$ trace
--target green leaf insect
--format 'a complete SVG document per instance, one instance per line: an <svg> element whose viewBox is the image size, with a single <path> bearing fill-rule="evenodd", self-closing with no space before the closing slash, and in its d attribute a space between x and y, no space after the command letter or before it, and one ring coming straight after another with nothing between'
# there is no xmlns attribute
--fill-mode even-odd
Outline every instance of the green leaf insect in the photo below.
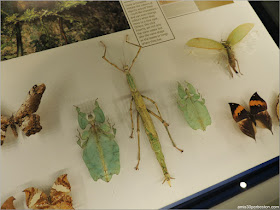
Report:
<svg viewBox="0 0 280 210"><path fill-rule="evenodd" d="M119 174L120 170L120 162L119 147L115 139L116 130L110 123L105 121L105 116L97 101L95 103L95 107L93 111L93 115L84 113L80 111L80 108L76 107L76 110L78 114L78 121L79 125L82 130L82 134L78 129L79 134L77 143L83 150L83 159L94 181L101 179L104 181L109 182L114 174Z"/></svg>
<svg viewBox="0 0 280 210"><path fill-rule="evenodd" d="M231 76L233 77L233 74L231 70L233 70L237 75L239 70L239 72L242 76L242 74L240 71L239 65L237 59L235 58L235 54L232 48L232 47L243 39L251 30L254 26L254 24L250 23L247 23L240 25L233 30L228 37L227 41L218 42L211 39L203 38L194 38L190 40L186 43L187 46L192 47L208 49L221 50L225 51L227 55L228 65L228 69ZM238 71L236 69L236 63L238 67Z"/></svg>
<svg viewBox="0 0 280 210"><path fill-rule="evenodd" d="M184 113L184 116L191 128L195 130L200 129L204 131L205 131L207 126L212 124L211 123L211 118L207 109L205 105L205 101L200 94L190 83L186 82L185 89L179 82L178 85L178 101L177 101L179 109Z"/></svg>

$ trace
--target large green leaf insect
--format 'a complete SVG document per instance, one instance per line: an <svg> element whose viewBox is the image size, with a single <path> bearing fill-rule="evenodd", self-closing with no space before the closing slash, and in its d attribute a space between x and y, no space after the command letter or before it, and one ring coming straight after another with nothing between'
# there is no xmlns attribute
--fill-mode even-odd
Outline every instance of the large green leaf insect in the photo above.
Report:
<svg viewBox="0 0 280 210"><path fill-rule="evenodd" d="M131 66L125 65L121 69L115 64L109 61L106 57L106 49L105 43L101 42L105 49L104 54L102 58L117 69L125 74L131 92L132 98L130 104L130 111L132 126L131 138L133 138L134 125L132 115L132 105L134 100L137 112L137 124L138 146L138 162L135 168L137 170L139 169L140 157L140 116L143 123L145 130L150 142L151 146L162 169L165 178L164 179L163 184L166 180L170 187L171 185L170 181L172 178L167 169L167 168L158 135L155 128L154 124L151 118L150 114L157 118L163 123L171 141L172 141L173 146L181 152L184 150L179 149L176 145L172 138L168 129L169 124L164 121L158 108L156 102L146 96L142 95L138 90L135 83L130 71L134 63L142 48L141 46L128 42L128 36L126 36L126 42L135 46L139 47L138 51L132 62ZM158 112L158 115L153 112L147 108L144 99L148 100L154 104Z"/></svg>
<svg viewBox="0 0 280 210"><path fill-rule="evenodd" d="M95 107L93 110L93 114L88 114L81 112L79 107L75 107L78 114L78 121L79 125L82 130L82 134L78 129L79 134L77 143L83 150L83 159L94 181L101 179L104 181L109 182L114 174L119 174L120 170L120 162L119 147L115 140L116 129L107 121L106 123L104 114L97 101L95 101Z"/></svg>
<svg viewBox="0 0 280 210"><path fill-rule="evenodd" d="M228 65L228 69L231 76L233 77L233 72L232 74L231 68L237 75L239 70L240 75L241 74L238 62L236 58L235 59L235 54L232 47L239 42L250 32L254 25L254 24L250 23L247 23L240 25L233 30L228 37L227 41L218 42L211 39L203 38L194 38L188 41L186 44L191 47L201 48L208 49L221 50L225 51L227 55ZM238 67L238 72L236 69L236 63Z"/></svg>
<svg viewBox="0 0 280 210"><path fill-rule="evenodd" d="M211 123L211 118L207 109L205 105L205 100L200 94L190 83L186 82L186 87L184 88L179 82L178 85L178 96L179 96L177 101L179 109L184 113L184 116L191 128L195 130L200 129L204 131L205 131L207 126L212 124Z"/></svg>

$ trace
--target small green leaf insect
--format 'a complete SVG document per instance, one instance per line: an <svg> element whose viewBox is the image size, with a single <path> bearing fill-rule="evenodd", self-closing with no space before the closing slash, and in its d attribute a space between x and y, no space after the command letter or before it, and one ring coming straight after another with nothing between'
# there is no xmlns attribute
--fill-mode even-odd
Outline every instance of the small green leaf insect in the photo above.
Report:
<svg viewBox="0 0 280 210"><path fill-rule="evenodd" d="M190 83L186 82L186 88L184 88L178 81L178 96L179 96L177 101L179 109L184 113L184 116L191 128L195 130L200 129L204 131L205 131L207 126L212 124L211 123L211 118L207 109L205 105L205 100L200 94Z"/></svg>
<svg viewBox="0 0 280 210"><path fill-rule="evenodd" d="M79 107L75 107L78 114L78 121L79 125L82 130L82 134L78 129L79 134L77 143L83 150L83 159L94 181L101 179L104 181L109 182L114 174L119 174L120 170L120 162L119 147L115 140L116 130L110 123L105 121L105 116L96 99L95 103L95 107L92 114L88 114L81 112Z"/></svg>
<svg viewBox="0 0 280 210"><path fill-rule="evenodd" d="M194 38L190 40L186 43L187 46L192 47L208 49L221 50L225 51L227 55L228 65L228 69L231 76L233 77L233 73L231 72L231 68L237 75L239 70L239 72L242 76L242 74L240 71L239 65L237 59L235 58L235 54L233 50L233 46L239 42L250 32L254 25L254 24L250 23L247 23L240 25L233 30L228 37L227 41L218 42L211 39L203 38ZM236 63L238 67L238 71L236 69Z"/></svg>

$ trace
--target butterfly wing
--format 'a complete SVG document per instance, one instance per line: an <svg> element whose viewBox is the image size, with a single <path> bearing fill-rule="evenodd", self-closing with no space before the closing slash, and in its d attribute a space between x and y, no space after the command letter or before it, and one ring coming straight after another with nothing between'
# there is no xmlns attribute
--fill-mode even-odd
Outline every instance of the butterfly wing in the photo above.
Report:
<svg viewBox="0 0 280 210"><path fill-rule="evenodd" d="M25 192L26 198L26 204L28 208L33 209L48 209L50 208L50 204L48 200L48 198L46 194L40 190L36 188L31 187L26 189L22 192Z"/></svg>
<svg viewBox="0 0 280 210"><path fill-rule="evenodd" d="M272 133L272 120L267 110L267 105L265 101L259 96L257 92L255 92L252 96L249 102L250 107L250 111L251 113L254 117L258 126L269 129Z"/></svg>
<svg viewBox="0 0 280 210"><path fill-rule="evenodd" d="M57 178L53 186L52 187L50 194L51 204L51 209L73 209L72 202L72 197L69 195L71 191L71 187L69 182L67 178L67 174L63 174Z"/></svg>
<svg viewBox="0 0 280 210"><path fill-rule="evenodd" d="M250 23L246 23L241 25L240 25L233 30L230 34L226 42L231 46L235 45L236 44L244 38L251 30L254 26L254 24Z"/></svg>
<svg viewBox="0 0 280 210"><path fill-rule="evenodd" d="M250 113L246 111L244 107L238 104L234 103L229 103L231 110L233 118L238 124L241 131L246 135L254 139L255 139L256 130L255 127L254 123L251 118L250 115Z"/></svg>
<svg viewBox="0 0 280 210"><path fill-rule="evenodd" d="M192 47L208 49L212 49L219 50L225 49L223 45L220 43L211 39L203 38L194 38L190 40L186 43L187 46Z"/></svg>
<svg viewBox="0 0 280 210"><path fill-rule="evenodd" d="M13 202L15 199L12 195L11 197L10 197L5 201L1 207L1 209L15 209Z"/></svg>

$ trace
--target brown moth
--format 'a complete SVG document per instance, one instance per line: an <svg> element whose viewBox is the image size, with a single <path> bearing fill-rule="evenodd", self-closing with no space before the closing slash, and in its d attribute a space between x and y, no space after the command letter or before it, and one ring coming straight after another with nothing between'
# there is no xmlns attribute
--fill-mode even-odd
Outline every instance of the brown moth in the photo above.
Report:
<svg viewBox="0 0 280 210"><path fill-rule="evenodd" d="M15 209L13 202L15 199L12 195L11 197L10 197L2 204L1 209Z"/></svg>
<svg viewBox="0 0 280 210"><path fill-rule="evenodd" d="M6 136L6 132L9 125L10 126L12 130L14 135L17 137L17 133L16 124L21 129L26 136L29 136L38 132L43 128L40 124L40 116L36 114L33 114L38 110L41 100L42 96L46 88L45 84L41 83L43 84L34 85L30 90L24 102L16 113L10 117L5 116L1 114L1 145L3 144Z"/></svg>
<svg viewBox="0 0 280 210"><path fill-rule="evenodd" d="M69 195L71 191L71 187L69 182L67 178L67 174L63 174L57 178L51 189L50 196L47 196L44 192L39 189L32 187L28 188L24 190L26 197L26 204L28 208L35 209L74 209L72 205L72 197Z"/></svg>
<svg viewBox="0 0 280 210"><path fill-rule="evenodd" d="M249 104L250 108L250 112L246 111L244 107L238 104L234 103L229 103L234 120L238 123L240 129L243 133L252 138L255 139L256 129L256 124L260 127L269 129L272 133L273 135L272 128L272 121L270 116L267 110L267 105L265 101L255 92L251 98Z"/></svg>

